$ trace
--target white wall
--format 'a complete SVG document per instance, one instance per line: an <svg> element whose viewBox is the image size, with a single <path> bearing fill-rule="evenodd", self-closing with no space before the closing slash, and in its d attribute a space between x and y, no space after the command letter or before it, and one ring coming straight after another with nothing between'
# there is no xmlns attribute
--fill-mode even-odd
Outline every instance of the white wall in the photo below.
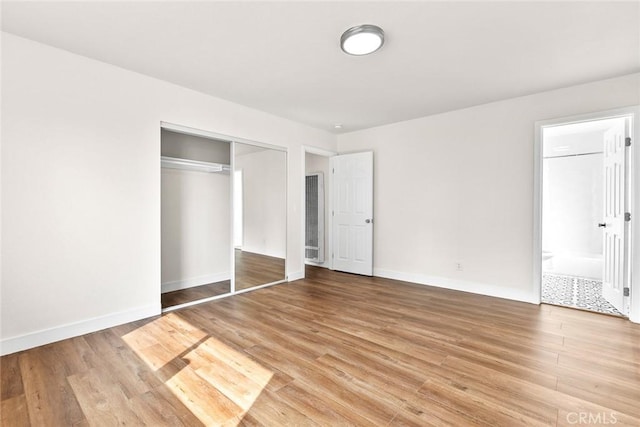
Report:
<svg viewBox="0 0 640 427"><path fill-rule="evenodd" d="M543 236L542 245L543 251L552 254L553 258L549 259L543 266L544 271L560 274L592 278L601 280L603 265L602 231L597 225L603 219L603 153L593 153L584 155L564 157L552 157L543 159L543 219L542 224Z"/></svg>
<svg viewBox="0 0 640 427"><path fill-rule="evenodd" d="M230 178L228 174L211 173L163 168L161 174L161 232L162 236L161 243L162 264L161 271L162 291L166 292L230 279L231 261Z"/></svg>
<svg viewBox="0 0 640 427"><path fill-rule="evenodd" d="M329 199L330 192L328 187L330 164L330 158L326 156L323 156L310 153L306 153L306 174L321 172L323 173L324 191L324 208L325 206L324 216L324 263L312 263L315 265L327 265L330 256L329 247L329 237L330 229L328 226L328 221L330 213L329 208L330 204Z"/></svg>
<svg viewBox="0 0 640 427"><path fill-rule="evenodd" d="M527 301L536 301L533 286L533 253L534 125L536 121L640 104L640 73L622 77L508 100L337 136L340 153L373 149L374 154L374 274ZM455 265L460 262L464 270L457 271Z"/></svg>
<svg viewBox="0 0 640 427"><path fill-rule="evenodd" d="M286 178L286 153L278 150L263 149L235 156L234 170L242 170L243 178L243 239L242 250L249 252L280 258L284 258L286 247L287 224L286 219L286 201L287 197Z"/></svg>
<svg viewBox="0 0 640 427"><path fill-rule="evenodd" d="M6 353L160 313L160 122L164 121L281 146L289 147L288 250L288 266L291 277L303 272L301 211L301 144L307 144L335 150L335 137L331 134L64 51L4 33L2 37L2 300L0 304L2 352Z"/></svg>
<svg viewBox="0 0 640 427"><path fill-rule="evenodd" d="M601 152L603 151L603 146L604 130L570 133L568 134L554 135L547 129L543 129L543 155L546 158L579 154ZM570 127L575 129L577 125L573 124L571 125L559 126L555 128L565 128ZM611 120L601 122L611 123Z"/></svg>

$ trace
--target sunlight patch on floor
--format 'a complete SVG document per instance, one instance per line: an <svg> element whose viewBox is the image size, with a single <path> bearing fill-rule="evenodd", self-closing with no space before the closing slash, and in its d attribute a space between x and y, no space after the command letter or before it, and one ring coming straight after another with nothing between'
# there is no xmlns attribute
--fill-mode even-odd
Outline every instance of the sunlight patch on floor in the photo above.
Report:
<svg viewBox="0 0 640 427"><path fill-rule="evenodd" d="M249 410L273 376L272 372L251 359L245 354L227 345L192 325L177 313L169 313L121 337L145 363L154 370L156 374L182 403L206 425L234 425L240 422L245 413Z"/></svg>

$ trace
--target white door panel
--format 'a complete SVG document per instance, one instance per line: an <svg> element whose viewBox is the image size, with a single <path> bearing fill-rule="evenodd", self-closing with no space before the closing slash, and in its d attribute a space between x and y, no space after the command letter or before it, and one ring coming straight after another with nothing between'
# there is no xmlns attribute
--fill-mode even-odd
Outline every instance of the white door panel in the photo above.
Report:
<svg viewBox="0 0 640 427"><path fill-rule="evenodd" d="M373 152L365 152L336 156L331 158L331 166L333 174L334 203L333 210L333 239L334 243L333 268L336 270L366 275L372 275L373 271Z"/></svg>
<svg viewBox="0 0 640 427"><path fill-rule="evenodd" d="M603 221L600 225L603 229L604 270L603 279L603 297L613 305L618 310L623 313L624 296L623 291L626 283L625 230L625 195L626 191L625 184L626 149L625 145L626 129L625 122L621 120L604 133L604 198L605 204Z"/></svg>

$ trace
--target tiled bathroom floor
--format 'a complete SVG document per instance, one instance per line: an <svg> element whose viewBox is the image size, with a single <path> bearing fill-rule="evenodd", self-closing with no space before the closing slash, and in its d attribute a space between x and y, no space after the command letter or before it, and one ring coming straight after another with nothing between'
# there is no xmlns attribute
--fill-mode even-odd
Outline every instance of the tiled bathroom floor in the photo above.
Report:
<svg viewBox="0 0 640 427"><path fill-rule="evenodd" d="M607 301L602 296L602 282L578 277L559 275L544 273L542 284L542 302L550 304L571 307L598 312L622 316L622 313L617 310Z"/></svg>

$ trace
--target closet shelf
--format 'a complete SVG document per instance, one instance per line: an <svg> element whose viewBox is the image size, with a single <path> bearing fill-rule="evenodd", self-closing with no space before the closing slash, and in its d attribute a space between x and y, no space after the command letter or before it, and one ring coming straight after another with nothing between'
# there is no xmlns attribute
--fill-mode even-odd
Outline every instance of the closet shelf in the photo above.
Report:
<svg viewBox="0 0 640 427"><path fill-rule="evenodd" d="M161 166L165 168L178 169L214 173L220 173L227 174L231 171L230 165L217 163L200 161L185 159L161 156Z"/></svg>

